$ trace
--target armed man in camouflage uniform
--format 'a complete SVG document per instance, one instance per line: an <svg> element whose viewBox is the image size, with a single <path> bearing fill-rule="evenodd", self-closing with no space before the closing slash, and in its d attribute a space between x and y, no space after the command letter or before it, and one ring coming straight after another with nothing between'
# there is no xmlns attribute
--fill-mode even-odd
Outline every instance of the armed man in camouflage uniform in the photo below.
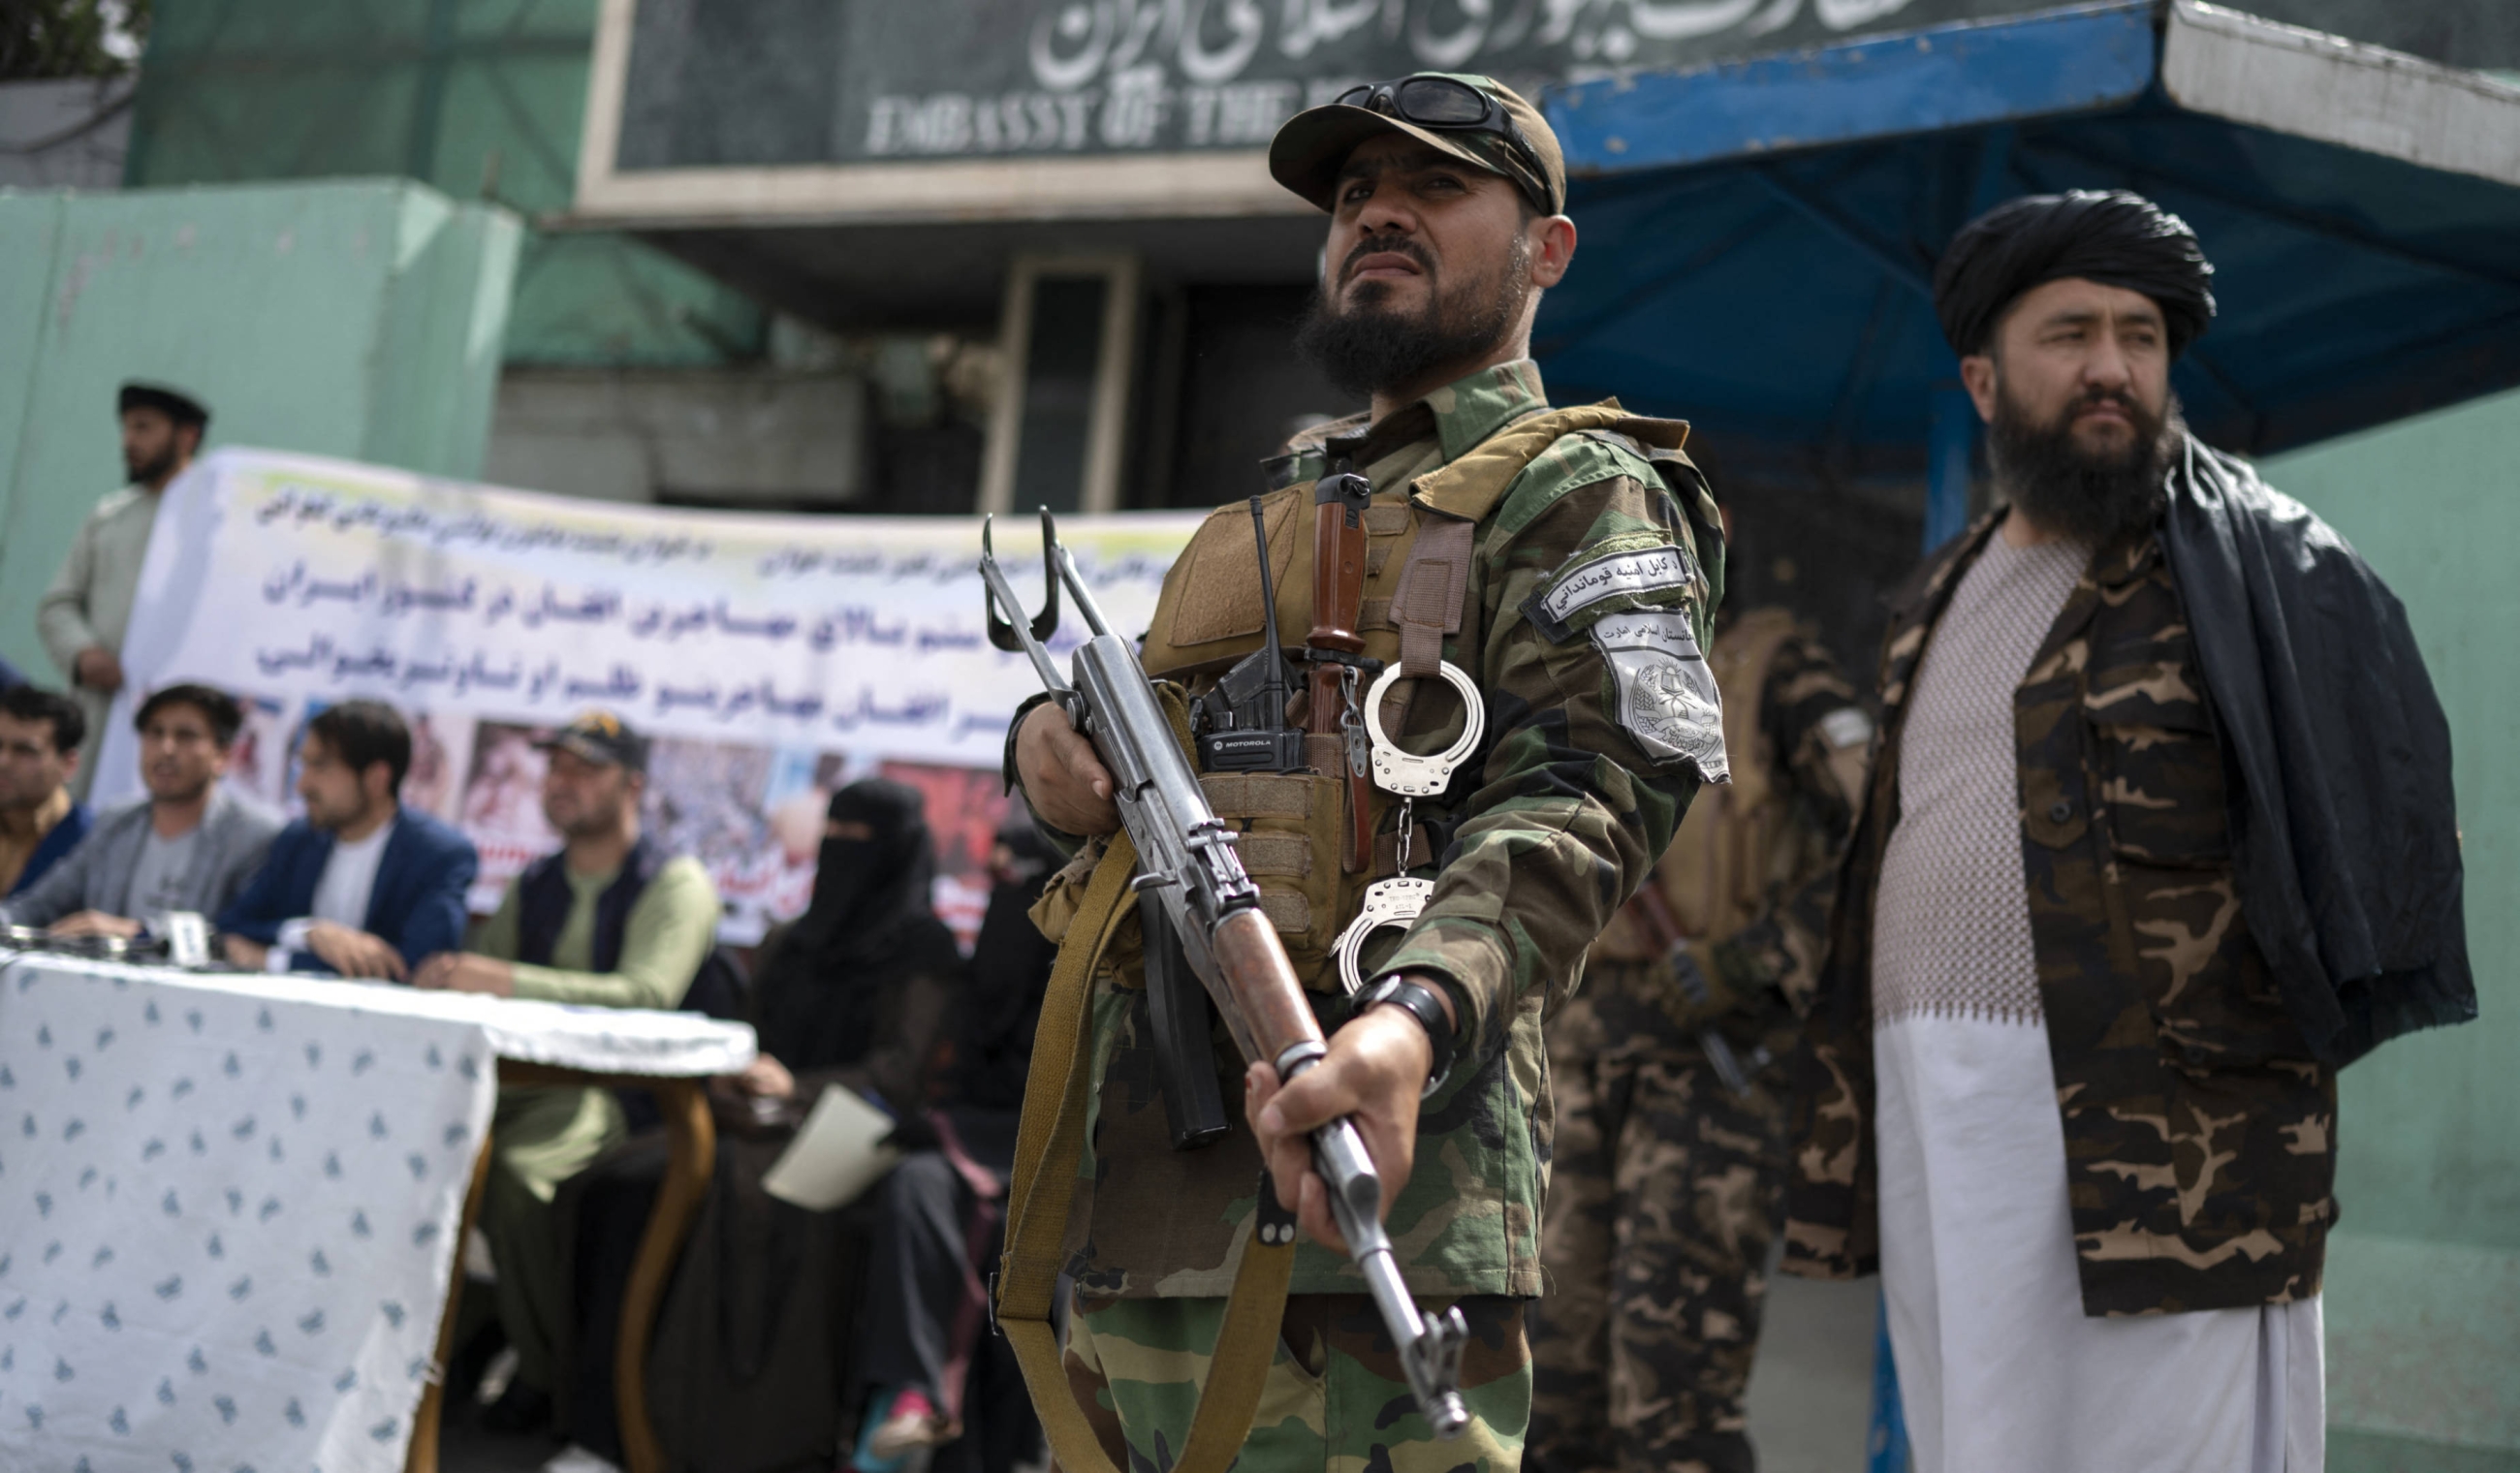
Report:
<svg viewBox="0 0 2520 1473"><path fill-rule="evenodd" d="M1549 1290L1533 1312L1534 1406L1527 1462L1545 1473L1748 1473L1753 1466L1742 1405L1760 1323L1767 1255L1778 1226L1784 1160L1783 1065L1798 1029L1781 988L1809 991L1823 943L1836 868L1861 791L1872 723L1817 633L1778 607L1728 617L1709 654L1721 690L1732 783L1699 795L1652 880L1593 946L1582 988L1547 1025L1557 1130L1542 1244Z"/></svg>
<svg viewBox="0 0 2520 1473"><path fill-rule="evenodd" d="M1879 1272L1917 1473L2318 1469L2323 1447L2321 1268L2333 1221L2338 1066L2398 1031L2472 1016L2446 727L2399 603L2333 530L2185 432L2170 383L2171 363L2212 320L2211 267L2185 224L2133 194L2078 192L2012 201L1963 229L1937 271L1935 305L1989 434L1989 463L2006 503L1930 559L1894 599L1881 668L1882 732L1797 1059L1785 1266L1816 1276ZM2367 905L2339 940L2327 917Z"/></svg>
<svg viewBox="0 0 2520 1473"><path fill-rule="evenodd" d="M1372 484L1362 632L1373 659L1440 654L1476 685L1487 735L1442 795L1405 815L1375 795L1371 855L1343 841L1351 790L1334 752L1303 774L1221 774L1204 779L1330 1036L1328 1058L1287 1087L1218 1043L1225 1087L1241 1082L1247 1124L1202 1151L1173 1151L1156 1089L1146 997L1127 920L1095 976L1090 1141L1067 1235L1078 1288L1066 1362L1074 1392L1119 1468L1164 1469L1182 1449L1239 1244L1250 1234L1263 1159L1307 1231L1242 1469L1509 1470L1519 1461L1531 1398L1525 1307L1541 1290L1540 1213L1552 1138L1541 1015L1574 987L1586 949L1665 849L1701 781L1725 776L1715 686L1700 653L1721 584L1721 533L1675 424L1637 420L1610 406L1551 412L1527 344L1541 290L1562 279L1576 246L1556 142L1535 109L1492 79L1417 76L1296 116L1272 145L1273 174L1331 216L1321 293L1300 343L1332 380L1372 397L1372 411L1295 445L1265 509L1282 630L1309 627L1312 481L1343 458ZM1332 1227L1302 1136L1340 1115L1354 1116L1385 1180L1387 1219L1410 1288L1426 1307L1459 1306L1471 1329L1462 1389L1473 1421L1459 1442L1434 1442ZM1213 515L1172 570L1146 645L1145 665L1199 692L1260 642L1262 604L1250 512L1238 502ZM1022 715L1011 737L1011 772L1045 826L1070 836L1114 829L1108 776L1055 704ZM1418 919L1364 967L1369 986L1396 976L1429 989L1443 1035L1400 1004L1350 1011L1328 953L1371 880L1399 871L1400 856L1435 888ZM1462 701L1446 685L1418 679L1393 730L1411 751L1436 750L1462 731ZM1058 935L1100 842L1091 842L1036 914ZM1459 538L1460 560L1420 566L1420 555Z"/></svg>

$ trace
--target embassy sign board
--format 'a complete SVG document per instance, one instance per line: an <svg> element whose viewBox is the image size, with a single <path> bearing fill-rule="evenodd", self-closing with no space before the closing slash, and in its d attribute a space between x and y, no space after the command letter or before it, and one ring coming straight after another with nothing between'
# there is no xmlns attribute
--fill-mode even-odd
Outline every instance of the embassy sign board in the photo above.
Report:
<svg viewBox="0 0 2520 1473"><path fill-rule="evenodd" d="M2053 0L604 0L575 212L582 218L656 224L1234 215L1305 211L1266 177L1264 146L1284 118L1363 81L1432 70L1490 72L1525 89L1637 69L1665 70L1888 31L2053 8Z"/></svg>

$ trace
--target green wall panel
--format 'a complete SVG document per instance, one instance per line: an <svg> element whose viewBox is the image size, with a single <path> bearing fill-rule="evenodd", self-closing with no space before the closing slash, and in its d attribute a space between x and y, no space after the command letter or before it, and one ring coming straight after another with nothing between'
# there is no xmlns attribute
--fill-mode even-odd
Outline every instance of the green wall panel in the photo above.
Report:
<svg viewBox="0 0 2520 1473"><path fill-rule="evenodd" d="M42 679L54 676L34 638L31 614L80 521L100 497L123 483L113 394L127 378L160 378L191 387L213 409L209 441L348 457L458 478L476 477L483 458L520 227L509 211L452 200L407 180L372 180L72 195L0 193L0 339L27 347L0 355L0 652Z"/></svg>
<svg viewBox="0 0 2520 1473"><path fill-rule="evenodd" d="M161 0L137 93L126 182L134 186L398 174L420 179L458 199L490 198L531 217L565 210L571 199L596 9L594 0L361 0L354 4L307 4L300 0ZM696 367L759 356L765 341L766 318L747 297L624 236L534 233L525 241L504 354L509 362L551 365Z"/></svg>
<svg viewBox="0 0 2520 1473"><path fill-rule="evenodd" d="M2466 915L2480 1001L2479 1021L2391 1043L2342 1075L2338 1125L2340 1228L2332 1243L2325 1296L2334 1470L2462 1473L2520 1468L2520 686L2510 648L2520 622L2520 583L2509 572L2520 525L2510 468L2520 453L2520 394L2503 394L2272 460L2261 468L2271 482L2306 502L2352 541L2403 600L2451 723L2466 875Z"/></svg>
<svg viewBox="0 0 2520 1473"><path fill-rule="evenodd" d="M2339 1126L2341 1225L2353 1231L2520 1251L2520 688L2511 653L2513 631L2520 630L2520 585L2509 569L2520 541L2520 499L2512 495L2511 464L2520 453L2520 394L2505 394L2269 461L2262 469L2271 483L2304 501L2349 538L2403 600L2451 723L2467 882L2466 913L2480 999L2479 1022L2398 1041L2344 1073Z"/></svg>

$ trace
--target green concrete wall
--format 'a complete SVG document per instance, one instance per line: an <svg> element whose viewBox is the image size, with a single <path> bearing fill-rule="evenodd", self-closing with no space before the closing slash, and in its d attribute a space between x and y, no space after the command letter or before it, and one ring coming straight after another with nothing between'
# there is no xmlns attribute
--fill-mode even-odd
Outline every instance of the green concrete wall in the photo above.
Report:
<svg viewBox="0 0 2520 1473"><path fill-rule="evenodd" d="M492 199L533 219L570 205L598 0L364 0L354 6L300 0L158 0L140 74L124 183L129 187L379 175L414 177L459 199ZM748 299L710 278L622 235L528 231L521 251L505 356L524 365L706 367L758 358L766 347L766 315Z"/></svg>
<svg viewBox="0 0 2520 1473"><path fill-rule="evenodd" d="M0 653L42 680L57 677L34 636L31 614L80 521L100 497L123 483L114 407L115 386L128 378L159 378L192 387L214 411L208 441L341 456L469 480L482 466L521 228L514 215L497 207L458 202L411 181L382 180L98 194L0 192Z"/></svg>
<svg viewBox="0 0 2520 1473"><path fill-rule="evenodd" d="M2339 1128L2341 1223L2331 1250L2325 1295L2334 1473L2402 1468L2409 1473L2520 1471L2520 686L2512 647L2520 625L2520 581L2511 571L2520 544L2520 501L2511 467L2520 459L2520 393L2507 393L2271 460L2261 467L2270 482L2304 501L2351 540L2404 601L2452 728L2470 938L2480 999L2479 1021L2392 1043L2342 1075Z"/></svg>

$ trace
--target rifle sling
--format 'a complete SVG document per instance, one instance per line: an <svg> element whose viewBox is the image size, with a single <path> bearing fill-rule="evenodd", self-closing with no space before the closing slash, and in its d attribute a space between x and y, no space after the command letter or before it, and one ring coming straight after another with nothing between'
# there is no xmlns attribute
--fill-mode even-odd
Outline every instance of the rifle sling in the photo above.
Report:
<svg viewBox="0 0 2520 1473"><path fill-rule="evenodd" d="M996 1289L998 1324L1013 1351L1058 1467L1066 1473L1118 1473L1067 1379L1051 1313L1082 1151L1092 1062L1092 993L1097 964L1130 906L1137 852L1127 832L1114 833L1068 926L1045 995L1023 1104L1007 1214L1006 1246ZM1172 1473L1227 1473L1248 1436L1277 1345L1294 1256L1293 1244L1263 1246L1246 1227L1234 1283L1192 1428Z"/></svg>

